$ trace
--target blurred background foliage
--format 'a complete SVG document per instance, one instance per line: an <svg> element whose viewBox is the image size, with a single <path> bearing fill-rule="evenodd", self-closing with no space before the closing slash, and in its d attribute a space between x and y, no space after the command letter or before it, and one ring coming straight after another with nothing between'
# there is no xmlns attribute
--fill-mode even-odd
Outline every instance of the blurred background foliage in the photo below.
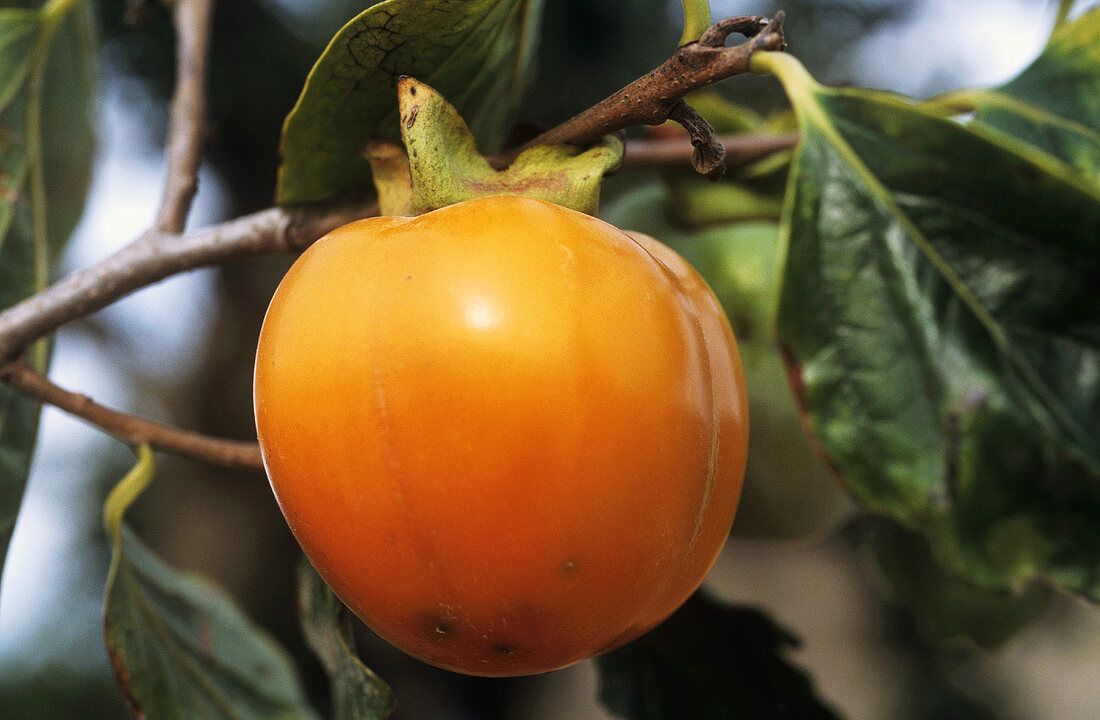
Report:
<svg viewBox="0 0 1100 720"><path fill-rule="evenodd" d="M845 500L818 485L813 498L795 492L780 499L779 521L750 477L743 515L707 586L727 601L762 607L803 642L792 656L841 716L853 718L1096 717L1100 696L1089 688L1087 666L1100 660L1100 617L1079 601L1059 597L1027 631L992 650L931 639L902 595L887 592L864 556L867 527L832 529ZM98 517L101 500L129 463L128 450L48 410L41 446L6 576L4 617L0 619L0 720L126 718L102 645L99 613L108 556ZM55 378L106 402L219 436L252 439L251 374L255 342L269 297L291 259L275 258L195 273L66 329L59 336ZM885 87L920 96L1009 78L1040 50L1056 9L1047 0L788 0L783 3L711 1L715 17L786 10L790 49L824 82ZM209 143L194 226L260 209L272 203L280 128L312 63L334 32L368 3L341 0L235 0L216 4L211 56ZM306 685L320 708L327 702L323 675L299 636L292 593L298 552L261 473L231 473L182 459L163 457L157 481L131 514L136 529L169 563L214 576L300 659ZM159 2L104 0L96 3L102 46L101 152L90 209L59 271L86 265L135 234L150 218L159 193L160 161L173 68L172 31L167 9ZM679 3L662 0L547 0L535 77L517 119L537 126L557 123L645 72L670 54L679 35ZM364 632L360 639L363 659L391 684L398 698L398 719L608 718L596 700L596 673L591 663L542 677L501 680L467 678L421 665ZM776 82L748 76L723 83L724 95L764 113L783 105ZM605 186L608 200L657 177L650 172L616 176ZM773 367L770 391L783 401L781 373Z"/></svg>

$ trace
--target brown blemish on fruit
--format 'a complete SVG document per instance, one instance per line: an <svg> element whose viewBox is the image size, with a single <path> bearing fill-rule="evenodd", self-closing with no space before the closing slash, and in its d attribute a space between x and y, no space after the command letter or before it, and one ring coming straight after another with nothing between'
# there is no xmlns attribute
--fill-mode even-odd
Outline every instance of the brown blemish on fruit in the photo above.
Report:
<svg viewBox="0 0 1100 720"><path fill-rule="evenodd" d="M434 640L440 641L454 636L457 630L459 618L457 613L452 609L444 606L440 606L425 613L424 617L426 621L424 625L426 633Z"/></svg>

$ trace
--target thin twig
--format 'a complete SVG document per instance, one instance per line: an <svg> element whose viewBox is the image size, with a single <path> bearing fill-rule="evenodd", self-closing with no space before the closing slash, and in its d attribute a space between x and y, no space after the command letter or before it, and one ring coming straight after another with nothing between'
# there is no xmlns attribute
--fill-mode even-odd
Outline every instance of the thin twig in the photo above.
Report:
<svg viewBox="0 0 1100 720"><path fill-rule="evenodd" d="M356 205L317 210L272 208L184 235L158 229L161 223L103 261L70 276L0 313L0 361L15 359L29 343L50 334L65 323L90 314L139 289L177 273L257 255L299 251L326 232L354 219L377 213L377 206ZM722 20L705 33L700 41L680 48L669 61L604 101L525 145L567 143L584 144L631 125L663 123L685 94L746 70L750 56L758 50L781 48L784 44L781 27L782 12L772 19L751 17ZM178 196L166 188L166 203L158 217L172 217L165 224L181 225L188 202L168 200ZM734 48L722 45L732 31L756 36ZM201 15L206 0L180 1ZM505 164L519 153L519 148L496 162ZM198 90L178 91L180 98L202 92ZM181 67L180 82L194 73ZM186 146L195 152L194 134ZM189 34L188 48L198 36Z"/></svg>
<svg viewBox="0 0 1100 720"><path fill-rule="evenodd" d="M547 144L570 144L583 146L595 142L604 135L638 125L658 125L666 121L685 95L724 79L747 72L750 56L760 50L781 50L785 45L781 27L783 12L770 19L756 16L725 19L707 31L699 41L679 48L671 58L647 74L585 111L507 154L499 161L505 164L530 147ZM739 32L750 37L748 41L733 47L723 46L726 38L731 32Z"/></svg>
<svg viewBox="0 0 1100 720"><path fill-rule="evenodd" d="M718 180L723 176L726 166L724 161L725 149L717 140L713 129L702 115L681 98L674 105L669 113L669 119L681 125L687 133L693 148L691 163L695 170L712 180Z"/></svg>
<svg viewBox="0 0 1100 720"><path fill-rule="evenodd" d="M86 421L116 438L132 445L147 443L158 449L203 459L227 467L247 469L263 469L262 460L257 443L214 438L115 410L96 403L92 398L62 388L21 361L12 361L0 367L0 379L27 395L54 406Z"/></svg>
<svg viewBox="0 0 1100 720"><path fill-rule="evenodd" d="M327 232L355 219L378 214L374 203L336 206L325 209L300 209L272 208L182 235L160 233L151 230L102 261L70 275L42 291L0 313L0 360L12 359L33 341L50 334L66 323L91 314L133 292L170 276L197 268L216 265L243 258L300 251Z"/></svg>
<svg viewBox="0 0 1100 720"><path fill-rule="evenodd" d="M122 249L97 264L73 274L37 294L0 313L0 361L14 359L29 343L48 335L67 322L88 315L141 288L178 273L252 256L300 251L324 233L354 219L378 213L376 207L359 204L322 209L269 209L183 235L151 229ZM747 70L749 57L757 50L782 47L782 12L771 20L755 17L724 20L706 32L700 42L681 47L669 61L601 103L527 144L558 143L584 144L625 126L662 123L686 93ZM729 32L759 33L749 41L733 48L721 46ZM638 152L631 151L628 155L641 162Z"/></svg>
<svg viewBox="0 0 1100 720"><path fill-rule="evenodd" d="M167 152L169 167L165 191L153 227L119 251L92 266L71 275L0 314L0 379L25 393L74 414L131 444L142 443L236 467L261 468L258 446L252 443L215 439L107 408L80 394L64 390L16 358L31 342L50 334L69 321L87 316L135 291L170 276L197 268L260 255L300 251L330 230L358 218L378 214L377 205L352 204L325 208L272 208L182 235L195 190L204 132L206 62L212 0L176 0L175 19L178 34L177 85L172 104ZM539 144L588 144L607 134L636 125L662 123L671 116L694 127L704 120L684 110L683 95L748 70L749 57L756 51L783 49L782 12L771 20L756 17L727 19L709 28L698 41L682 47L667 62L599 104L496 161L505 165L524 149ZM684 146L707 169L713 169L724 148L706 126L693 131L694 150ZM785 139L732 149L740 158L761 156L795 141ZM637 166L658 161L654 147L635 146L626 164ZM735 48L723 46L731 32L740 32L751 39Z"/></svg>
<svg viewBox="0 0 1100 720"><path fill-rule="evenodd" d="M166 156L168 164L168 173L162 201L157 214L154 226L156 230L169 233L182 233L198 184L198 171L202 155L202 147L205 136L206 78L210 23L213 0L176 0L173 10L177 39L177 81L171 105Z"/></svg>
<svg viewBox="0 0 1100 720"><path fill-rule="evenodd" d="M72 274L39 293L0 313L0 359L12 359L31 343L50 334L68 322L92 314L131 293L178 273L256 256L299 252L325 233L355 219L378 214L374 203L299 209L271 208L179 236L150 231L99 263ZM622 169L632 169L689 164L694 149L685 137L655 140L632 140L627 143ZM728 164L740 166L797 144L797 133L774 135L721 136L717 139L724 145Z"/></svg>
<svg viewBox="0 0 1100 720"><path fill-rule="evenodd" d="M634 170L648 168L684 166L691 162L695 149L685 136L667 138L630 140L625 145L625 153L619 170ZM793 148L799 141L799 134L794 132L778 134L717 135L716 139L724 148L726 166L731 167L744 166L777 152Z"/></svg>

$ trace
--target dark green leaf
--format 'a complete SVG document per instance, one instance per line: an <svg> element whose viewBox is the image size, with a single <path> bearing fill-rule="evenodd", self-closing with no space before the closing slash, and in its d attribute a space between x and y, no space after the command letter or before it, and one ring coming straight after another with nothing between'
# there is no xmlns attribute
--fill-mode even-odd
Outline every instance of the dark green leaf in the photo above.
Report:
<svg viewBox="0 0 1100 720"><path fill-rule="evenodd" d="M756 720L760 718L801 720L834 719L838 716L815 696L810 680L783 657L785 651L796 646L797 641L758 610L721 606L698 592L687 603L660 626L632 643L598 658L601 701L617 715L629 720Z"/></svg>
<svg viewBox="0 0 1100 720"><path fill-rule="evenodd" d="M96 41L93 28L93 12L91 3L83 3L75 9L71 19L59 25L46 65L42 104L42 157L47 208L46 235L52 256L56 256L67 242L81 217L90 183L96 144L94 125L94 107L97 82Z"/></svg>
<svg viewBox="0 0 1100 720"><path fill-rule="evenodd" d="M1015 589L1038 575L1094 598L1100 596L1100 320L1096 312L1096 279L1100 274L1100 194L1059 163L1020 152L1021 145L932 115L893 96L855 90L829 90L814 83L792 57L768 53L760 64L779 73L799 113L803 137L795 162L785 221L789 241L778 323L814 433L854 494L866 505L926 534L938 563L980 586Z"/></svg>
<svg viewBox="0 0 1100 720"><path fill-rule="evenodd" d="M734 175L719 182L712 182L697 173L675 177L670 177L668 181L673 194L673 201L678 219L686 225L698 227L720 223L751 220L777 219L781 213L782 207L781 193L760 192Z"/></svg>
<svg viewBox="0 0 1100 720"><path fill-rule="evenodd" d="M1021 592L991 590L975 586L963 578L947 572L935 561L928 544L922 537L883 517L865 516L856 521L857 533L862 536L863 546L875 564L884 590L893 601L906 609L928 642L935 644L960 638L969 638L982 647L995 649L1040 616L1047 609L1053 597L1051 587L1034 582Z"/></svg>
<svg viewBox="0 0 1100 720"><path fill-rule="evenodd" d="M140 449L138 465L113 490L104 508L106 530L113 541L112 563L107 587L104 638L120 685L137 716L151 720L191 720L195 718L238 720L311 720L316 717L307 703L293 664L283 648L250 621L223 591L198 576L181 573L165 565L122 523L125 511L152 480L154 470L153 453L147 446Z"/></svg>
<svg viewBox="0 0 1100 720"><path fill-rule="evenodd" d="M79 218L87 188L93 149L89 118L94 80L95 53L88 7L74 7L66 16L50 15L35 9L0 8L0 308L8 307L46 286L48 263L69 236ZM22 498L37 433L39 405L0 384L0 572ZM49 356L47 343L39 343L28 351L28 359L38 370L45 370Z"/></svg>
<svg viewBox="0 0 1100 720"><path fill-rule="evenodd" d="M349 612L304 558L299 564L298 583L301 622L307 641L320 660L329 677L333 706L333 720L383 720L392 714L395 703L388 686L359 660L355 653Z"/></svg>
<svg viewBox="0 0 1100 720"><path fill-rule="evenodd" d="M396 80L403 75L412 76L438 90L459 110L484 148L491 149L497 144L508 111L517 102L530 61L543 0L386 0L361 13L339 32L313 68L297 104L286 120L282 141L283 162L280 169L277 196L279 203L318 201L365 190L370 184L370 169L363 156L368 140L378 135L399 142Z"/></svg>
<svg viewBox="0 0 1100 720"><path fill-rule="evenodd" d="M973 103L978 109L976 120L1006 132L1068 163L1096 182L1100 182L1100 8L1094 8L1073 22L1056 27L1047 47L1037 59L1016 78L993 91L973 93Z"/></svg>
<svg viewBox="0 0 1100 720"><path fill-rule="evenodd" d="M40 26L40 15L32 10L0 9L0 306L8 307L35 290L35 247L29 205L22 190L27 173L28 145L24 140L27 130L27 107L25 88L30 69L30 57ZM0 572L22 499L37 429L38 407L6 385L0 385Z"/></svg>

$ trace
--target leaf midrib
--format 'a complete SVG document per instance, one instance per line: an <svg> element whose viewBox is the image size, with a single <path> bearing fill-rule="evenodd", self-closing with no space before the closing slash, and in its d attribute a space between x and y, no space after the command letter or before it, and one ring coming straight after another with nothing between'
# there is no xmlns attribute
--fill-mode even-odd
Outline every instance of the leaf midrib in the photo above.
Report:
<svg viewBox="0 0 1100 720"><path fill-rule="evenodd" d="M1077 121L1025 100L1017 95L1007 92L1002 88L994 90L977 90L953 92L929 101L932 105L941 104L961 103L976 110L991 108L1013 113L1036 123L1048 125L1077 134L1100 146L1100 132Z"/></svg>
<svg viewBox="0 0 1100 720"><path fill-rule="evenodd" d="M805 101L796 105L805 122L811 122L834 146L839 154L865 183L869 192L881 203L884 209L897 218L903 229L952 290L956 293L989 334L999 351L1011 364L1051 418L1058 423L1062 431L1084 447L1095 444L1073 419L1071 415L1028 363L1015 350L1004 328L972 292L896 202L889 190L862 160L832 122L818 101L816 95L833 92L819 86L798 96ZM1097 464L1086 457L1085 461L1091 466Z"/></svg>
<svg viewBox="0 0 1100 720"><path fill-rule="evenodd" d="M154 607L151 598L144 588L150 577L141 572L141 568L127 560L125 551L121 551L121 579L127 587L126 596L131 599L133 621L151 629L160 640L158 647L166 651L157 654L167 679L172 677L169 664L161 658L165 653L175 660L171 667L179 668L190 677L198 688L205 690L207 697L229 717L241 720L248 720L247 716L238 712L226 694L213 682L213 676L199 671L194 660L204 654L191 637L170 621L162 621L161 616ZM244 687L252 687L248 677L232 668L219 664L217 673ZM282 705L276 698L256 697L274 705ZM193 703L194 708L202 707L202 703ZM159 585L159 581L153 580L152 585ZM204 717L211 717L204 710ZM176 683L169 683L174 689Z"/></svg>

